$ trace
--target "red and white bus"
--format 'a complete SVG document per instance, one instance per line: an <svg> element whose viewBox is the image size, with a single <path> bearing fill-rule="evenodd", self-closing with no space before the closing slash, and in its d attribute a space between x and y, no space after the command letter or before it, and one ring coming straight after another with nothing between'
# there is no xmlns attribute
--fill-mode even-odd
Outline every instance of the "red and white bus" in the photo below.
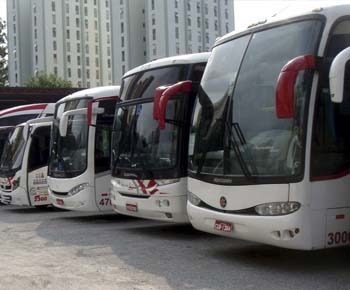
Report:
<svg viewBox="0 0 350 290"><path fill-rule="evenodd" d="M191 131L191 149L189 154L188 209L189 218L193 226L200 230L229 237L259 242L286 248L311 250L350 244L350 131L348 125L350 121L350 48L350 4L311 10L305 13L278 19L254 26L244 31L230 33L216 42L202 80Z"/></svg>
<svg viewBox="0 0 350 290"><path fill-rule="evenodd" d="M159 59L136 68L128 72L123 76L121 93L121 102L117 103L114 129L112 141L112 182L111 195L113 207L118 213L145 218L173 222L188 222L186 209L187 193L187 173L188 139L192 113L198 86L210 53L200 53Z"/></svg>

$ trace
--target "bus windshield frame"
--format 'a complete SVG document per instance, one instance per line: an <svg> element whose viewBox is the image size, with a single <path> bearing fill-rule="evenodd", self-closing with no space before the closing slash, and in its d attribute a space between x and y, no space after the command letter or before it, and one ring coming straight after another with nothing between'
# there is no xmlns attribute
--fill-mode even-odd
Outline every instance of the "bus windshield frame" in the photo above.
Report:
<svg viewBox="0 0 350 290"><path fill-rule="evenodd" d="M324 24L324 17L309 17L271 26L255 29L248 33L239 35L214 47L209 63L201 82L190 135L189 166L189 176L215 184L238 185L273 183L284 183L300 181L304 174L307 117L314 71L310 70L300 71L296 82L295 107L294 117L289 119L278 119L276 114L275 93L278 76L283 66L293 58L308 54L317 55Z"/></svg>
<svg viewBox="0 0 350 290"><path fill-rule="evenodd" d="M117 104L112 141L112 176L119 178L162 179L169 179L182 177L187 175L187 158L188 138L184 137L189 134L189 125L194 99L180 96L172 98L168 103L166 115L166 128L162 131L158 126L158 121L153 119L154 92L157 87L164 85L170 85L190 78L196 64L179 64L177 65L165 66L139 72L123 79L121 95L122 102Z"/></svg>
<svg viewBox="0 0 350 290"><path fill-rule="evenodd" d="M64 138L60 135L59 128L60 119L64 112L78 109L87 108L89 99L90 101L92 97L85 97L64 101L66 102L59 102L56 107L53 124L52 125L52 136L50 146L50 153L48 175L55 178L72 178L81 175L87 170L88 164L88 154L89 126L87 120L87 115L69 115L68 119L67 134Z"/></svg>
<svg viewBox="0 0 350 290"><path fill-rule="evenodd" d="M26 141L23 136L24 126L16 126L10 134L4 147L1 158L0 163L0 173L3 177L7 177L14 176L16 172L22 168L23 159L25 151L26 145Z"/></svg>

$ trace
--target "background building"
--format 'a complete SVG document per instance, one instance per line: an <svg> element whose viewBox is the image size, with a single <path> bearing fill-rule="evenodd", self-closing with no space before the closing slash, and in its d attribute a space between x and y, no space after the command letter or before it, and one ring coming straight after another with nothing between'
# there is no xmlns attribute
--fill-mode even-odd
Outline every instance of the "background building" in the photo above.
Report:
<svg viewBox="0 0 350 290"><path fill-rule="evenodd" d="M105 1L95 0L7 0L8 18L9 54L10 65L9 70L10 86L23 85L27 78L42 71L55 74L67 80L72 81L73 85L80 87L86 87L112 84L112 59L110 11L110 0Z"/></svg>
<svg viewBox="0 0 350 290"><path fill-rule="evenodd" d="M158 58L182 54L209 51L216 38L234 29L234 6L232 0L7 0L8 37L9 49L9 81L11 86L22 86L28 78L41 72L53 73L72 82L75 87L91 87L103 85L120 84L120 79L125 72L139 65Z"/></svg>

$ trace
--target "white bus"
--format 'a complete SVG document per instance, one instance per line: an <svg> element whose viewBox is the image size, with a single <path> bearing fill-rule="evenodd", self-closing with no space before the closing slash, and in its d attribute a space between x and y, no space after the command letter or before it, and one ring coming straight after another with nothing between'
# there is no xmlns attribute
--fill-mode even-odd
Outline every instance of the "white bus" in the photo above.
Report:
<svg viewBox="0 0 350 290"><path fill-rule="evenodd" d="M191 131L191 141L193 145L189 154L188 209L189 219L195 228L206 232L288 248L311 250L350 244L350 133L348 125L350 121L350 70L349 61L350 31L350 5L316 9L302 14L260 24L241 32L234 32L223 37L216 42L202 80ZM344 90L344 98L342 103L332 103L331 95L340 102L343 93L330 92L330 79L338 90Z"/></svg>
<svg viewBox="0 0 350 290"><path fill-rule="evenodd" d="M112 186L111 195L113 207L116 212L127 215L172 222L188 222L186 209L187 191L187 170L188 140L190 124L196 92L210 53L201 53L160 59L138 67L126 73L122 79L121 102L117 104L115 123L112 140ZM173 98L168 99L176 94Z"/></svg>
<svg viewBox="0 0 350 290"><path fill-rule="evenodd" d="M48 104L42 103L37 104L23 105L5 109L0 111L0 157L3 150L3 148L8 137L14 127L15 126L29 120L37 118L41 116Z"/></svg>
<svg viewBox="0 0 350 290"><path fill-rule="evenodd" d="M0 162L0 201L5 204L36 206L46 206L50 204L48 197L47 174L47 168L48 164L51 124L52 116L33 119L16 126L9 135L4 147ZM53 114L54 104L49 104L45 110L48 115Z"/></svg>
<svg viewBox="0 0 350 290"><path fill-rule="evenodd" d="M119 86L109 86L93 88L77 92L62 99L56 105L52 130L51 152L48 175L49 193L54 206L64 209L82 211L112 211L110 199L110 146L115 107L119 94Z"/></svg>

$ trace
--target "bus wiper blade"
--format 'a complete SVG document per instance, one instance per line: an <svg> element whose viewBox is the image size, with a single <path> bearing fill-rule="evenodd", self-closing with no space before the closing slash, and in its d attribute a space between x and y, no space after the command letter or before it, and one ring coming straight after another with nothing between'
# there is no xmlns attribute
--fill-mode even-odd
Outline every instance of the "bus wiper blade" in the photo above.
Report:
<svg viewBox="0 0 350 290"><path fill-rule="evenodd" d="M230 139L232 146L233 144L233 149L238 160L238 162L244 175L251 178L252 174L251 170L256 175L257 171L256 167L255 167L250 154L248 150L244 150L244 152L247 158L245 159L243 156L242 151L239 144L236 139L234 132L235 131L236 135L237 135L241 145L245 146L247 145L246 140L240 127L239 123L236 122L231 124L226 120L222 121L226 123L225 124L229 131ZM233 126L234 130L234 131L232 129Z"/></svg>

